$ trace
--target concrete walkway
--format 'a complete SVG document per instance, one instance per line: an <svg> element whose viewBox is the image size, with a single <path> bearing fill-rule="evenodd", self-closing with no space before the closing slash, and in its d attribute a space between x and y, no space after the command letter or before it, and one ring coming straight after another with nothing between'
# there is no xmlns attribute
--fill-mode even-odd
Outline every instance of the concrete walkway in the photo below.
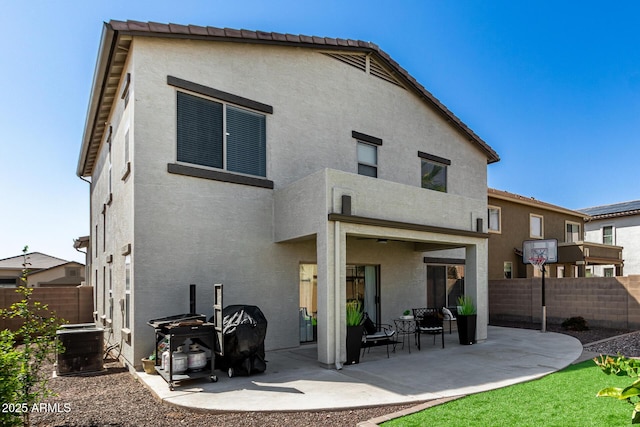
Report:
<svg viewBox="0 0 640 427"><path fill-rule="evenodd" d="M216 371L219 381L213 384L204 379L185 382L171 391L165 381L158 375L150 375L140 372L138 377L161 399L170 404L196 409L221 412L236 411L302 411L374 406L418 402L476 393L538 378L566 367L581 356L582 346L578 340L565 334L489 326L488 339L484 342L469 346L459 345L456 333L445 335L445 349L441 349L439 337L434 346L430 336L423 336L421 351L398 348L387 360L385 347L372 348L357 365L345 366L341 371L322 368L317 364L315 346L304 346L299 349L267 352L267 369L264 373L246 377L228 377L224 372Z"/></svg>

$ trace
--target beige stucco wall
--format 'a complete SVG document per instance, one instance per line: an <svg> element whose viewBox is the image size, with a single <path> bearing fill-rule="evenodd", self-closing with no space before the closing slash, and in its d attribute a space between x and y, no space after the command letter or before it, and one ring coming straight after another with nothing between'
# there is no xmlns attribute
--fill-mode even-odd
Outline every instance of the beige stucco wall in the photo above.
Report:
<svg viewBox="0 0 640 427"><path fill-rule="evenodd" d="M107 208L107 249L102 250L102 213L107 195L107 152L104 143L92 184L92 242L98 241L98 256L93 249L92 280L97 276L98 311L103 314L101 287L111 271L116 300L124 293L124 259L119 248L132 243L134 306L133 347L125 344L123 356L133 364L153 349L153 330L145 324L149 319L188 312L188 284L198 284L198 311L210 315L213 301L212 283L224 283L224 304L258 304L269 321L266 349L298 346L298 267L301 262L316 262L324 267L318 274L319 285L324 279L325 295L319 296L319 310L335 314L335 302L328 293L333 279L331 261L333 232L326 215L333 211L334 187L354 195L357 214L474 231L476 217L486 219L486 156L410 92L309 49L164 39L134 38L125 71L132 73L131 100L126 110L121 99L113 111L114 141L112 146L113 198ZM167 173L167 165L176 162L176 89L166 83L169 75L271 105L275 111L267 117L267 179L274 181L274 190L201 179ZM423 292L426 280L422 254L409 249L411 244L393 244L384 249L349 240L342 230L347 262L381 263L384 293L398 297L383 304L383 320L387 321ZM450 159L447 195L420 189L420 151ZM357 177L356 141L351 137L352 129L380 138L378 180ZM122 182L124 131L130 128L131 176ZM318 325L324 362L331 363L336 351L328 341L332 332ZM470 279L480 294L486 291L486 262L479 261L478 276ZM455 243L477 247L479 259L486 255L485 239L459 238ZM344 229L352 233L385 233L383 229L363 230L352 224ZM421 235L418 240L450 242L451 238ZM486 298L479 297L479 311L486 309ZM120 331L119 319L113 319L114 332ZM386 199L393 196L398 205L386 204ZM409 231L395 233L410 239ZM314 179L314 172L329 178ZM324 318L325 326L335 320ZM310 203L299 203L298 196ZM112 263L105 261L113 253Z"/></svg>
<svg viewBox="0 0 640 427"><path fill-rule="evenodd" d="M79 285L84 278L84 265L76 262L71 262L30 274L27 278L27 283L29 287L38 287L50 282L60 279L65 280L68 285L74 284L75 285ZM73 277L68 274L68 269L73 269L73 268L77 269L78 275L77 277Z"/></svg>

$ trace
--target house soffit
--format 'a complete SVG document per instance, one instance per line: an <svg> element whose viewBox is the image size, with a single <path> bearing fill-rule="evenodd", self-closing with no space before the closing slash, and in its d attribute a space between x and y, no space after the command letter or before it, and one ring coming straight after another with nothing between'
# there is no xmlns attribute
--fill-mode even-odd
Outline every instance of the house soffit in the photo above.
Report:
<svg viewBox="0 0 640 427"><path fill-rule="evenodd" d="M427 104L442 116L454 128L486 155L488 164L500 161L498 154L484 141L470 129L385 52L373 43L355 40L223 28L131 21L111 21L105 24L95 73L90 102L77 172L79 176L91 176L105 131L110 112L117 95L117 90L132 39L134 36L177 38L217 41L308 47L326 51L334 56L339 55L341 61L350 60L359 55L369 56L369 72L375 76L414 92Z"/></svg>

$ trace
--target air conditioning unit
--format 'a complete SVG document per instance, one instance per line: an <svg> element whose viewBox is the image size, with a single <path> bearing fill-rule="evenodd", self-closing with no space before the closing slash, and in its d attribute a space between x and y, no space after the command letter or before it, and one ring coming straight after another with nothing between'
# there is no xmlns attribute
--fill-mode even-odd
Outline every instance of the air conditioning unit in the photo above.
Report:
<svg viewBox="0 0 640 427"><path fill-rule="evenodd" d="M56 333L58 341L64 346L64 351L57 354L57 368L56 370L58 375L69 375L100 372L104 370L103 362L104 346L104 330L91 323L81 324L63 325Z"/></svg>

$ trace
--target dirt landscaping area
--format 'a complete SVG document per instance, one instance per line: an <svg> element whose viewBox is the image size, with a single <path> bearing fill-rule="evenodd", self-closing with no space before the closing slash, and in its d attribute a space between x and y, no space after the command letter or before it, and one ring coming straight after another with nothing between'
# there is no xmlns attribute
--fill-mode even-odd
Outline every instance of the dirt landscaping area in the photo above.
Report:
<svg viewBox="0 0 640 427"><path fill-rule="evenodd" d="M107 360L105 374L90 376L70 376L53 378L49 384L58 396L47 401L51 408L61 408L59 412L32 413L32 422L34 426L87 427L130 427L154 427L168 425L176 425L188 427L215 426L281 426L294 425L317 426L354 426L363 421L411 407L414 404L388 406L338 411L290 412L250 412L215 414L194 412L164 404L156 399L147 388L117 362L113 360ZM629 335L627 330L615 330L596 328L580 332L562 330L560 326L548 325L549 331L569 334L579 339L584 345L612 337L618 338L586 347L591 351L613 354L621 353L627 356L640 356L640 331ZM536 325L510 325L522 327L532 327ZM48 371L53 373L53 366L47 366Z"/></svg>

